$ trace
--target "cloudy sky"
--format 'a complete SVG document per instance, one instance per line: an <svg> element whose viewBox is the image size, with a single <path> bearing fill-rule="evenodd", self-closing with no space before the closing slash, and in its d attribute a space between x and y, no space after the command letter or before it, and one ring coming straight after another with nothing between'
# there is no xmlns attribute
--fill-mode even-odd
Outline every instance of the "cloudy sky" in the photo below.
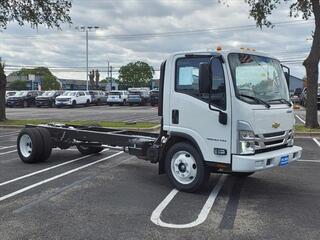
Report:
<svg viewBox="0 0 320 240"><path fill-rule="evenodd" d="M15 23L10 23L6 29L0 33L0 56L5 60L7 73L23 66L48 66L56 76L63 78L86 79L85 68L85 33L75 30L75 26L99 26L99 31L89 33L89 68L100 69L102 79L106 76L107 60L117 70L122 65L132 61L145 61L158 70L161 61L173 52L189 50L200 50L213 49L220 45L225 49L245 47L254 48L260 51L267 52L284 61L292 69L292 74L301 77L306 76L302 61L308 54L311 44L311 35L315 23L311 20L302 22L299 18L293 19L289 18L289 6L285 5L277 10L271 19L277 25L272 29L256 29L254 20L248 17L249 7L241 0L228 0L226 4L221 4L216 0L73 0L71 15L73 23L72 25L67 24L62 26L62 31L40 27L37 31L26 25L22 28Z"/></svg>

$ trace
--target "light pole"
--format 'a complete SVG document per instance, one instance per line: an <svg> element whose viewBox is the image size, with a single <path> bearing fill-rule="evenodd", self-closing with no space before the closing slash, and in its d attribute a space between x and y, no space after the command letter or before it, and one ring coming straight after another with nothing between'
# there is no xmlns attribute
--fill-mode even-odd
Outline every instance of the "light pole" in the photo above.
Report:
<svg viewBox="0 0 320 240"><path fill-rule="evenodd" d="M97 26L79 26L81 27L76 27L75 29L81 32L85 32L86 34L86 89L88 92L89 88L89 61L88 44L88 39L89 31L93 32L94 31L95 31L100 28Z"/></svg>

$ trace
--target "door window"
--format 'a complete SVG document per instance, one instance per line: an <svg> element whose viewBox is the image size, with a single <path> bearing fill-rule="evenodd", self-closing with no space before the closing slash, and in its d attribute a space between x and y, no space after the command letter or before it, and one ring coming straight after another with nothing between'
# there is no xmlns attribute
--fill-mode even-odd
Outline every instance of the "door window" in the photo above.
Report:
<svg viewBox="0 0 320 240"><path fill-rule="evenodd" d="M191 58L179 58L176 63L176 72L175 91L183 93L192 96L206 102L209 102L209 94L199 94L199 67L200 63L206 62L210 63L210 57L193 57ZM212 91L211 99L210 103L215 106L222 109L226 109L226 95L225 80L222 63L219 59L214 59L212 63L212 70L213 74L212 85Z"/></svg>

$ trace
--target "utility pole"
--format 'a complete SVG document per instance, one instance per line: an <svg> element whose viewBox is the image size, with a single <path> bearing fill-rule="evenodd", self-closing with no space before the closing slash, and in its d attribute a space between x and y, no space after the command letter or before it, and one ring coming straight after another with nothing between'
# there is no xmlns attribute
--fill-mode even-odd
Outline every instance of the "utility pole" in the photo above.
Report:
<svg viewBox="0 0 320 240"><path fill-rule="evenodd" d="M109 75L109 71L110 63L111 62L107 61L107 78L106 89L107 91L108 81L110 81Z"/></svg>
<svg viewBox="0 0 320 240"><path fill-rule="evenodd" d="M85 32L86 34L86 89L88 92L89 88L89 60L88 45L88 41L89 31L93 32L100 28L97 26L79 26L75 28L75 29L81 32Z"/></svg>
<svg viewBox="0 0 320 240"><path fill-rule="evenodd" d="M112 74L112 66L110 66L110 70L111 82L111 91L112 89L112 81L113 83Z"/></svg>
<svg viewBox="0 0 320 240"><path fill-rule="evenodd" d="M88 60L89 62L88 53L88 29L84 30L86 31L86 89L88 92L89 88L89 65Z"/></svg>

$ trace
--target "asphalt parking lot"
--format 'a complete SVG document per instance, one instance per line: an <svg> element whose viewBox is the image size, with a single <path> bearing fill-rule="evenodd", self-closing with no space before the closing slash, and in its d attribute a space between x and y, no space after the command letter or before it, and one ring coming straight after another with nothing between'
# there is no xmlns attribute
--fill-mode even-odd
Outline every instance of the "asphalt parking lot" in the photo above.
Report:
<svg viewBox="0 0 320 240"><path fill-rule="evenodd" d="M160 119L157 115L157 107L147 106L110 106L105 105L101 106L80 107L72 108L37 108L33 107L29 108L6 108L8 119L37 119L48 120L46 119L57 121L62 120L87 120L106 121L143 122L152 122L159 123Z"/></svg>
<svg viewBox="0 0 320 240"><path fill-rule="evenodd" d="M0 235L2 240L7 239L320 239L320 173L320 148L319 139L306 138L296 139L296 144L304 148L302 160L283 167L255 174L246 179L215 174L211 175L210 187L196 195L173 191L165 175L158 175L157 165L152 164L115 150L107 149L102 153L83 157L76 149L62 150L54 150L49 160L40 164L23 164L18 157L15 144L18 129L0 129Z"/></svg>

